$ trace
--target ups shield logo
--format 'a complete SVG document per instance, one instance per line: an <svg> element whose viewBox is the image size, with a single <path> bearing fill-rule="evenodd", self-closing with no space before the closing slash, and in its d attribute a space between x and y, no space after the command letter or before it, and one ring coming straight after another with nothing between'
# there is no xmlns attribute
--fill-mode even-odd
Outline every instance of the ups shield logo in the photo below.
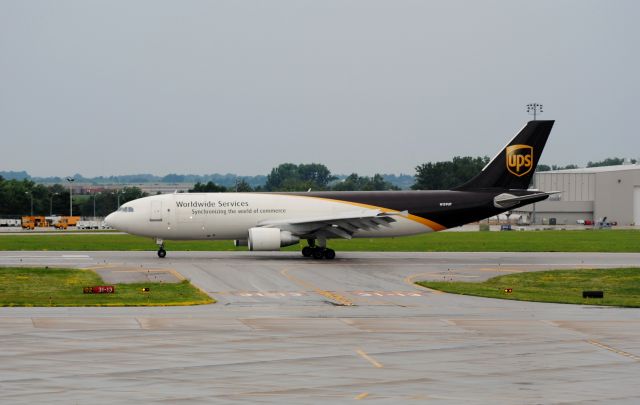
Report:
<svg viewBox="0 0 640 405"><path fill-rule="evenodd" d="M520 177L529 173L533 166L533 147L526 145L517 144L506 147L506 166L508 171L514 175Z"/></svg>

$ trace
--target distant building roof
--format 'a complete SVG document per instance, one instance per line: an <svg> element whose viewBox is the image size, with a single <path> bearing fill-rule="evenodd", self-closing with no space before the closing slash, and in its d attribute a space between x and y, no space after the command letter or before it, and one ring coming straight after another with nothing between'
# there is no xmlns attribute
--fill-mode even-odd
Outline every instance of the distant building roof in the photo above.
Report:
<svg viewBox="0 0 640 405"><path fill-rule="evenodd" d="M538 172L539 173L589 173L612 172L619 171L636 170L640 170L640 164L625 164L621 165L596 167L572 169L558 170Z"/></svg>

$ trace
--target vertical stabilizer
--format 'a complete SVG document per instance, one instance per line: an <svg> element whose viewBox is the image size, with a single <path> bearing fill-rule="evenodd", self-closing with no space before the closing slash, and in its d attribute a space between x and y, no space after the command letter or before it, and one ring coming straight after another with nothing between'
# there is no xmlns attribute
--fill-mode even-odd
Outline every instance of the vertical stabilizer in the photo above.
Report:
<svg viewBox="0 0 640 405"><path fill-rule="evenodd" d="M528 122L525 126L485 167L481 172L465 184L458 186L453 190L496 189L527 189L530 184L538 162L555 121L551 120L537 120Z"/></svg>

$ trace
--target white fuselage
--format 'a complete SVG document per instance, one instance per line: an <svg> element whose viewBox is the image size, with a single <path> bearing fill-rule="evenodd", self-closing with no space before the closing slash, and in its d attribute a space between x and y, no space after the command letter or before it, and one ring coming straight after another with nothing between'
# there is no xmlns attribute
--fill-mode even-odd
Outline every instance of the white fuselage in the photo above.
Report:
<svg viewBox="0 0 640 405"><path fill-rule="evenodd" d="M295 195L260 193L178 193L146 197L128 202L106 218L106 222L113 228L137 235L170 240L190 240L203 239L220 240L247 239L249 229L257 226L264 221L283 221L314 217L327 217L343 215L360 210L385 209L380 207L323 198ZM410 235L434 231L428 225L415 220L408 216L397 215L389 226L368 230L358 230L352 237L388 237Z"/></svg>

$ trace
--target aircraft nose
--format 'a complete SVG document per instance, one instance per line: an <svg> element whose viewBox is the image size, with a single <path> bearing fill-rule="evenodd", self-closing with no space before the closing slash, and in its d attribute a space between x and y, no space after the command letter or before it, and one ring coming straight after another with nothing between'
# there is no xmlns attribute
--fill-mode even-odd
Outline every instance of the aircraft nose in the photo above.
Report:
<svg viewBox="0 0 640 405"><path fill-rule="evenodd" d="M116 221L115 220L116 214L115 212L108 215L107 216L104 220L106 225L111 228L116 229L117 229Z"/></svg>

